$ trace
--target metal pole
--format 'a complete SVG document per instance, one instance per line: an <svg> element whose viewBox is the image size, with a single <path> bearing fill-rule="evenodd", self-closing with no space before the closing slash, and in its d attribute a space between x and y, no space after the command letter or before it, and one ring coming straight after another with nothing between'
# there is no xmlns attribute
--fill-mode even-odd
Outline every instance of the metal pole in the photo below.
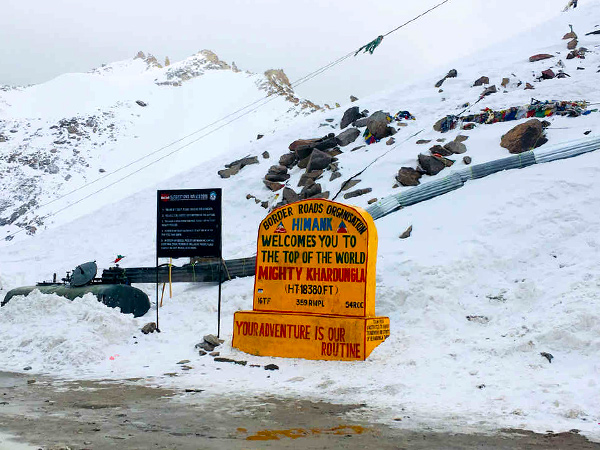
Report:
<svg viewBox="0 0 600 450"><path fill-rule="evenodd" d="M158 256L157 254L156 261L156 331L160 333L159 324L159 300L158 296L159 284L159 276L158 269L159 271L158 262Z"/></svg>
<svg viewBox="0 0 600 450"><path fill-rule="evenodd" d="M219 273L218 278L219 276L218 297L218 325L217 336L219 339L220 335L220 331L221 313L221 295L222 273L222 267L223 263L222 256L221 254L219 257Z"/></svg>

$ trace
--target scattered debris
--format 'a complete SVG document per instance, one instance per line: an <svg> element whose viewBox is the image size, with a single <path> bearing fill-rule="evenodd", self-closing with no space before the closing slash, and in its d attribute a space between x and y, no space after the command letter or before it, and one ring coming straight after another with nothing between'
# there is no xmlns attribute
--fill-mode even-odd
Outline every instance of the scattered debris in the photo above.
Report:
<svg viewBox="0 0 600 450"><path fill-rule="evenodd" d="M401 239L405 239L411 236L411 235L413 228L411 224L404 232L400 234L399 238Z"/></svg>

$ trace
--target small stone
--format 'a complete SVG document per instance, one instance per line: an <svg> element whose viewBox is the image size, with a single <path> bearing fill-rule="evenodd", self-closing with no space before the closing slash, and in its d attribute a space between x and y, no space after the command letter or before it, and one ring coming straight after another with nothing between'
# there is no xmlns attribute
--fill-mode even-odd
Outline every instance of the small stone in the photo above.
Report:
<svg viewBox="0 0 600 450"><path fill-rule="evenodd" d="M298 160L296 154L292 152L285 154L281 156L279 160L279 164L288 167L286 168L291 168L297 161Z"/></svg>
<svg viewBox="0 0 600 450"><path fill-rule="evenodd" d="M347 199L357 197L371 192L373 188L365 188L361 189L358 189L344 194L344 198Z"/></svg>
<svg viewBox="0 0 600 450"><path fill-rule="evenodd" d="M358 100L358 98L352 95L350 95L350 101L353 102L354 102Z"/></svg>
<svg viewBox="0 0 600 450"><path fill-rule="evenodd" d="M531 84L527 82L525 88L523 89L527 90L531 90L535 89Z"/></svg>
<svg viewBox="0 0 600 450"><path fill-rule="evenodd" d="M261 207L265 208L266 209L268 208L269 204L267 201L263 201L262 203L261 201ZM282 186L283 188L283 185Z"/></svg>
<svg viewBox="0 0 600 450"><path fill-rule="evenodd" d="M247 200L252 199L256 197L251 194L247 194L246 197L246 199L249 199Z"/></svg>
<svg viewBox="0 0 600 450"><path fill-rule="evenodd" d="M358 128L351 128L346 130L339 134L336 138L337 144L343 147L355 141L361 133Z"/></svg>
<svg viewBox="0 0 600 450"><path fill-rule="evenodd" d="M485 84L489 84L489 78L486 76L482 76L474 82L473 86L476 87L481 86Z"/></svg>
<svg viewBox="0 0 600 450"><path fill-rule="evenodd" d="M542 71L541 79L552 79L556 77L555 73L550 69L549 69Z"/></svg>
<svg viewBox="0 0 600 450"><path fill-rule="evenodd" d="M459 134L459 135L456 136L454 140L456 142L461 142L461 143L469 139L469 136Z"/></svg>
<svg viewBox="0 0 600 450"><path fill-rule="evenodd" d="M215 346L205 341L203 341L195 345L195 348L203 350L209 352L214 351Z"/></svg>
<svg viewBox="0 0 600 450"><path fill-rule="evenodd" d="M274 371L275 370L279 370L279 366L278 366L274 364L267 364L269 365L265 365L264 368L266 370Z"/></svg>
<svg viewBox="0 0 600 450"><path fill-rule="evenodd" d="M99 169L99 173L104 173L107 171L105 169L101 168Z"/></svg>
<svg viewBox="0 0 600 450"><path fill-rule="evenodd" d="M421 139L420 139L416 141L416 144L426 144L431 142L431 140Z"/></svg>
<svg viewBox="0 0 600 450"><path fill-rule="evenodd" d="M467 321L483 324L485 324L489 323L490 319L486 316L478 315L470 315L466 316Z"/></svg>
<svg viewBox="0 0 600 450"><path fill-rule="evenodd" d="M266 159L270 158L270 155L268 151L264 151L262 154L262 156L265 160Z"/></svg>
<svg viewBox="0 0 600 450"><path fill-rule="evenodd" d="M343 183L341 190L344 191L350 189L362 181L359 179L350 179Z"/></svg>
<svg viewBox="0 0 600 450"><path fill-rule="evenodd" d="M418 171L412 168L408 167L402 167L396 176L396 180L403 186L416 186L420 184L419 179L421 178L422 174Z"/></svg>
<svg viewBox="0 0 600 450"><path fill-rule="evenodd" d="M386 141L386 145L393 145L395 143L395 139L392 137L391 137Z"/></svg>
<svg viewBox="0 0 600 450"><path fill-rule="evenodd" d="M405 239L411 236L412 230L412 225L411 225L401 234L400 234L399 238L401 239Z"/></svg>
<svg viewBox="0 0 600 450"><path fill-rule="evenodd" d="M502 79L501 86L504 88L506 88L508 85L510 81L510 79L505 77L505 78Z"/></svg>
<svg viewBox="0 0 600 450"><path fill-rule="evenodd" d="M143 334L148 334L152 333L157 330L156 323L154 322L149 322L143 326L141 330Z"/></svg>
<svg viewBox="0 0 600 450"><path fill-rule="evenodd" d="M338 171L334 171L331 175L329 181L332 181L342 176L340 172Z"/></svg>
<svg viewBox="0 0 600 450"><path fill-rule="evenodd" d="M554 356L552 354L545 352L541 352L540 355L546 358L550 364L552 361L553 358L554 360Z"/></svg>
<svg viewBox="0 0 600 450"><path fill-rule="evenodd" d="M450 151L455 154L461 154L466 152L467 150L466 146L461 142L453 141L447 143L443 146L446 150Z"/></svg>
<svg viewBox="0 0 600 450"><path fill-rule="evenodd" d="M373 199L368 200L368 202L367 202L369 205L376 202L379 199L375 198L371 198Z"/></svg>
<svg viewBox="0 0 600 450"><path fill-rule="evenodd" d="M203 350L199 350L199 356L204 356L208 353L207 352Z"/></svg>
<svg viewBox="0 0 600 450"><path fill-rule="evenodd" d="M464 156L463 159L464 164L467 165L471 164L472 160L472 158L468 156Z"/></svg>
<svg viewBox="0 0 600 450"><path fill-rule="evenodd" d="M353 147L355 148L351 149L351 152L353 152L362 148L366 147L366 145L360 145L362 146Z"/></svg>
<svg viewBox="0 0 600 450"><path fill-rule="evenodd" d="M497 92L497 89L495 85L492 85L484 90L481 95L481 97L487 96Z"/></svg>
<svg viewBox="0 0 600 450"><path fill-rule="evenodd" d="M265 179L263 182L267 188L268 188L272 191L275 192L283 188L286 185L276 182L270 181ZM268 207L268 202L267 205L263 207ZM266 202L262 202L265 203L267 203Z"/></svg>
<svg viewBox="0 0 600 450"><path fill-rule="evenodd" d="M568 50L572 50L576 48L578 44L578 40L575 38L568 42L567 47Z"/></svg>
<svg viewBox="0 0 600 450"><path fill-rule="evenodd" d="M203 337L204 342L206 342L215 347L216 347L223 343L225 341L216 337L216 336L212 334L208 334Z"/></svg>
<svg viewBox="0 0 600 450"><path fill-rule="evenodd" d="M36 382L36 380L34 379L29 379L28 381L27 379L27 384L35 384Z"/></svg>
<svg viewBox="0 0 600 450"><path fill-rule="evenodd" d="M146 107L147 105L148 104L141 100L136 100L136 102L138 105L142 107Z"/></svg>
<svg viewBox="0 0 600 450"><path fill-rule="evenodd" d="M31 366L27 366L23 368L24 371L28 371L33 369L32 368Z"/></svg>
<svg viewBox="0 0 600 450"><path fill-rule="evenodd" d="M184 360L180 360L182 361L177 362L178 365L187 364L191 361L187 359Z"/></svg>
<svg viewBox="0 0 600 450"><path fill-rule="evenodd" d="M543 60L551 58L555 57L554 56L549 54L538 54L531 56L529 59L530 62L534 62Z"/></svg>
<svg viewBox="0 0 600 450"><path fill-rule="evenodd" d="M257 134L257 138L255 139L259 140L265 136L262 134Z"/></svg>
<svg viewBox="0 0 600 450"><path fill-rule="evenodd" d="M359 111L359 106L354 106L356 107L352 107L345 111L340 123L340 128L343 129L345 128L353 122L361 118L363 116L362 115Z"/></svg>
<svg viewBox="0 0 600 450"><path fill-rule="evenodd" d="M211 352L210 351L209 356L216 357L220 355L220 352L216 351L215 352Z"/></svg>
<svg viewBox="0 0 600 450"><path fill-rule="evenodd" d="M589 135L590 134L592 130L586 130L584 133L584 135Z"/></svg>
<svg viewBox="0 0 600 450"><path fill-rule="evenodd" d="M219 362L223 362L232 363L237 365L241 365L245 366L247 363L247 361L241 361L235 360L228 358L220 357L216 357L215 356L214 361Z"/></svg>

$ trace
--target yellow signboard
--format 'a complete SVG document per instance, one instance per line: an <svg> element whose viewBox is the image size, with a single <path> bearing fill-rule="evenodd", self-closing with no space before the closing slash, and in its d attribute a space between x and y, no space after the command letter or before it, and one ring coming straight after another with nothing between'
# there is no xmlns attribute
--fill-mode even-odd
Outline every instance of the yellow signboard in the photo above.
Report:
<svg viewBox="0 0 600 450"><path fill-rule="evenodd" d="M274 356L323 360L365 360L376 346L389 336L389 317L359 318L297 314L268 313L249 311L247 312L236 312L234 318L234 333L233 346L247 353L262 356Z"/></svg>
<svg viewBox="0 0 600 450"><path fill-rule="evenodd" d="M260 224L258 236L256 270L253 309L257 311L295 312L308 314L368 317L375 315L375 272L377 245L377 232L371 216L360 208L344 205L321 199L290 204L271 212Z"/></svg>
<svg viewBox="0 0 600 450"><path fill-rule="evenodd" d="M234 316L233 347L254 355L289 357L322 360L363 360L390 335L390 323L388 317L375 317L375 277L377 242L377 232L371 216L362 209L320 199L313 199L286 205L271 212L260 224L258 236L253 311L238 311Z"/></svg>

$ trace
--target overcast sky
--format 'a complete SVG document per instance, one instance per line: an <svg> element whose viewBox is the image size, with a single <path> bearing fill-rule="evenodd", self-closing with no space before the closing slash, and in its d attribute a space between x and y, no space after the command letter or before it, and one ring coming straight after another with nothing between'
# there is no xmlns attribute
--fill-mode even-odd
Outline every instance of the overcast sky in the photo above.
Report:
<svg viewBox="0 0 600 450"><path fill-rule="evenodd" d="M365 44L440 2L436 0L399 1L395 0L300 0L296 1L274 0L181 0L177 2L157 2L150 0L105 0L97 1L67 0L1 0L0 29L0 84L23 85L44 82L66 72L84 72L106 63L133 57L140 50L151 53L161 60L168 55L173 63L203 49L211 49L227 62L235 61L240 69L261 72L270 68L283 68L293 81ZM440 76L446 73L450 62L557 14L566 0L451 0L438 9L386 38L374 54L353 58L302 86L299 93L318 102L346 101L350 94L361 97L412 79L435 66L440 67Z"/></svg>

